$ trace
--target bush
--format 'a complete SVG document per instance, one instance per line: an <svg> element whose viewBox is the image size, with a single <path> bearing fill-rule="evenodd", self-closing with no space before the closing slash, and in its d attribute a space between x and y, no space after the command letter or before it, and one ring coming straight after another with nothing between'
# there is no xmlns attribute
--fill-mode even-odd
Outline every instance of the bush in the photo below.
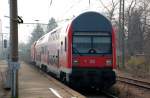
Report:
<svg viewBox="0 0 150 98"><path fill-rule="evenodd" d="M126 63L129 65L141 65L145 63L145 58L143 57L131 57L131 59Z"/></svg>
<svg viewBox="0 0 150 98"><path fill-rule="evenodd" d="M127 71L133 74L134 76L143 77L147 76L149 71L149 66L150 65L146 64L146 61L144 57L131 57L127 62L127 68L126 66Z"/></svg>

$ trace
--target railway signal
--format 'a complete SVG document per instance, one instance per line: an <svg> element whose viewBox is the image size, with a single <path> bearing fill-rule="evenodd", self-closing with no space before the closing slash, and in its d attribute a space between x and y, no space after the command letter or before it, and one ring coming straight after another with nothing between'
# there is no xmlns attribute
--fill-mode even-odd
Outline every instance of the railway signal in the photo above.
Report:
<svg viewBox="0 0 150 98"><path fill-rule="evenodd" d="M7 48L7 41L8 40L4 39L4 48Z"/></svg>

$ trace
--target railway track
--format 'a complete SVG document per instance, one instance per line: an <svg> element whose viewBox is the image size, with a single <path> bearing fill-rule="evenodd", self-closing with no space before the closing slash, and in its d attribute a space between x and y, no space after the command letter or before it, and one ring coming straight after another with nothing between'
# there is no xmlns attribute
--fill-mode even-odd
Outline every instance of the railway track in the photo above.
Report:
<svg viewBox="0 0 150 98"><path fill-rule="evenodd" d="M108 98L119 98L117 96L113 94L108 91L102 91L103 94Z"/></svg>
<svg viewBox="0 0 150 98"><path fill-rule="evenodd" d="M146 89L149 89L150 91L150 82L148 82L136 79L132 78L122 77L123 76L118 76L117 79L117 81L125 83L139 87Z"/></svg>
<svg viewBox="0 0 150 98"><path fill-rule="evenodd" d="M86 91L82 92L84 91L78 91L85 96L87 97L85 98L119 98L117 95L112 93L113 92L103 90L101 91L91 90L93 91L87 90Z"/></svg>

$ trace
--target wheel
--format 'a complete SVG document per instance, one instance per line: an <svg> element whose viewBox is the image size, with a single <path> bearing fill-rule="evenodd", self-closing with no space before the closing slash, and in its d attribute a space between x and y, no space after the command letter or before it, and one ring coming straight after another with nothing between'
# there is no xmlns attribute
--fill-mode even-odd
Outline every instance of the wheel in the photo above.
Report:
<svg viewBox="0 0 150 98"><path fill-rule="evenodd" d="M66 73L62 72L60 72L60 80L62 83L66 83Z"/></svg>

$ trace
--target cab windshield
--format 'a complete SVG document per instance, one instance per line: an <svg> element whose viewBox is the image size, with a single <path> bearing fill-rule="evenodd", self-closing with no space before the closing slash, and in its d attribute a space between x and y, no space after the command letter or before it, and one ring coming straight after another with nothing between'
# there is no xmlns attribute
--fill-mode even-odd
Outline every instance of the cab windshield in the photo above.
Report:
<svg viewBox="0 0 150 98"><path fill-rule="evenodd" d="M111 42L111 38L110 34L109 36L105 36L97 35L99 36L91 35L74 35L73 38L73 49L72 47L73 51L73 54L86 55L100 55L100 54L102 55L107 54L111 54L112 52Z"/></svg>

